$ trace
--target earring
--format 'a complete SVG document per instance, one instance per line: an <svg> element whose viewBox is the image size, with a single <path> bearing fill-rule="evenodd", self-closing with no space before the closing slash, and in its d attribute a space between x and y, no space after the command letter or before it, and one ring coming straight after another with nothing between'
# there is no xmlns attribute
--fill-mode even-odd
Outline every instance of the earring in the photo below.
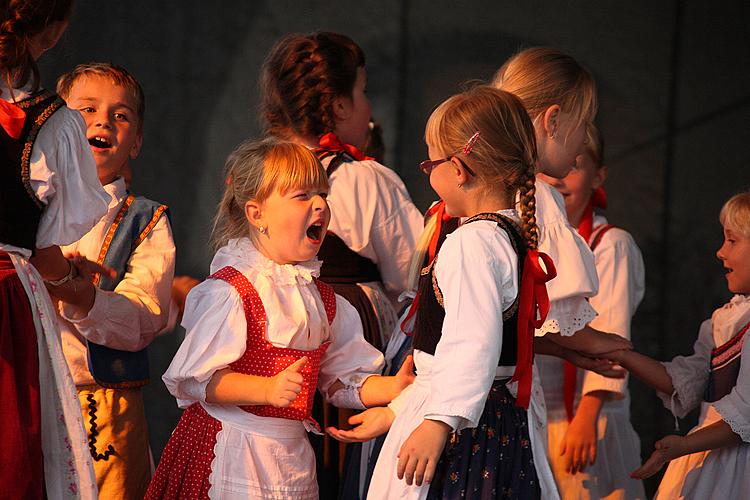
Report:
<svg viewBox="0 0 750 500"><path fill-rule="evenodd" d="M464 188L463 187L463 183L458 183L457 186L460 189Z"/></svg>
<svg viewBox="0 0 750 500"><path fill-rule="evenodd" d="M265 234L266 230L266 228L262 225L258 227L258 229L261 234Z"/></svg>

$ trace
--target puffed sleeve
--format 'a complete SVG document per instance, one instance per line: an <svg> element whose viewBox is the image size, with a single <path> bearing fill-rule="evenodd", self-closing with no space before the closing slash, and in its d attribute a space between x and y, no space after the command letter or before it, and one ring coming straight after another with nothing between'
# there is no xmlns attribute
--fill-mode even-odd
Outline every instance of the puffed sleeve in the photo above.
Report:
<svg viewBox="0 0 750 500"><path fill-rule="evenodd" d="M712 321L709 319L703 322L699 330L698 338L694 344L694 353L689 356L677 356L672 361L662 363L665 367L672 380L674 391L672 395L656 391L658 395L668 409L677 417L682 418L701 403L709 376L711 351L715 346L712 334Z"/></svg>
<svg viewBox="0 0 750 500"><path fill-rule="evenodd" d="M738 375L737 382L735 386L730 393L712 404L722 418L730 427L746 443L750 442L750 342L745 341L742 348L740 366L740 371Z"/></svg>
<svg viewBox="0 0 750 500"><path fill-rule="evenodd" d="M502 347L503 325L502 312L511 305L518 291L517 257L506 235L492 223L482 221L470 223L448 236L440 250L435 269L438 285L443 295L445 314L441 338L436 348L430 381L431 389L426 405L425 418L445 422L456 430L477 425L496 373Z"/></svg>
<svg viewBox="0 0 750 500"><path fill-rule="evenodd" d="M86 138L86 129L82 118L78 112L63 106L45 124L40 131L33 148L30 163L30 183L37 196L46 206L38 227L36 244L39 249L55 245L67 245L79 240L85 234L106 214L110 197L103 188L97 174L96 165Z"/></svg>
<svg viewBox="0 0 750 500"><path fill-rule="evenodd" d="M645 275L642 255L631 235L625 231L617 228L612 228L603 236L600 244L595 251L596 267L599 277L599 293L589 301L599 314L591 323L592 327L599 330L617 334L630 340L631 318L643 297L645 288ZM627 387L627 378L619 379L608 378L591 371L584 371L582 394L600 390L622 394Z"/></svg>
<svg viewBox="0 0 750 500"><path fill-rule="evenodd" d="M231 285L221 280L207 280L193 288L187 296L182 325L186 331L186 336L162 378L170 393L175 396L180 407L186 407L196 401L205 401L206 386L215 372L227 367L242 356L246 350L247 325L240 297Z"/></svg>
<svg viewBox="0 0 750 500"><path fill-rule="evenodd" d="M565 214L564 203L559 193L543 181L536 180L536 210L539 234L539 250L550 256L555 265L558 276L546 284L550 302L550 309L545 322L535 333L539 336L549 333L559 333L565 336L572 335L585 326L597 315L586 298L596 295L599 286L594 257L587 244L570 225Z"/></svg>
<svg viewBox="0 0 750 500"><path fill-rule="evenodd" d="M327 390L337 379L344 384L344 388L338 391L339 396L331 402L339 406L363 408L359 399L358 392L360 387L369 376L381 374L385 363L382 353L364 339L360 317L352 305L343 298L336 295L336 316L332 325L332 342L322 358L319 376L318 386L323 394L327 396Z"/></svg>

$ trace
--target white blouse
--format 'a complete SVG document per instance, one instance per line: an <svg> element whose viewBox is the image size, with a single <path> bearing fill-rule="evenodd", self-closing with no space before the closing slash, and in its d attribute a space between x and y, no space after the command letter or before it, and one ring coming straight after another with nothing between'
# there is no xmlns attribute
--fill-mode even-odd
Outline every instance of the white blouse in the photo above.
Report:
<svg viewBox="0 0 750 500"><path fill-rule="evenodd" d="M64 353L76 385L87 385L95 382L88 369L86 340L117 349L128 351L138 351L151 343L157 334L164 330L170 314L170 303L175 257L175 247L169 222L166 215L162 215L150 233L138 246L129 258L126 272L114 291L107 291L97 288L93 307L86 316L79 316L71 306L58 302L58 322L61 332ZM64 253L78 252L91 260L96 260L107 232L128 195L124 181L119 178L104 187L111 198L108 212L91 231L74 244L61 248Z"/></svg>
<svg viewBox="0 0 750 500"><path fill-rule="evenodd" d="M663 363L672 380L675 391L674 395L658 393L665 405L678 417L683 417L702 402L710 371L711 350L729 341L746 324L750 321L750 296L736 295L729 302L713 313L712 318L703 322L700 328L698 338L694 345L694 353L689 356L678 356L671 361ZM707 425L721 417L745 442L750 442L750 342L745 340L741 354L741 366L736 385L728 395L713 403L703 403L699 426Z"/></svg>
<svg viewBox="0 0 750 500"><path fill-rule="evenodd" d="M86 138L86 126L79 112L63 106L49 118L39 132L31 152L30 165L30 184L35 194L46 207L42 215L37 231L36 248L45 248L55 245L68 245L78 240L91 229L106 212L110 197L103 189L97 175L96 165ZM32 249L24 249L0 242L0 250L21 254L28 258ZM30 96L30 84L21 89L14 89L15 100L20 100ZM2 98L9 102L13 102L7 87L0 83Z"/></svg>
<svg viewBox="0 0 750 500"><path fill-rule="evenodd" d="M360 321L356 310L343 298L336 296L337 313L333 324L329 326L323 303L312 277L318 276L321 263L316 259L295 265L279 265L262 255L247 238L232 240L219 250L211 262L211 274L226 266L233 266L251 282L261 298L267 318L267 339L277 347L313 350L329 339L332 343L322 358L318 387L324 393L338 379L348 388L358 388L368 376L380 373L384 365L383 355L364 340ZM186 336L163 378L168 389L176 397L180 407L186 407L198 400L216 418L243 420L247 413L233 405L213 405L205 402L206 386L215 372L227 367L242 356L246 350L247 325L241 299L232 286L223 280L208 279L191 290L187 298L182 324L186 331Z"/></svg>
<svg viewBox="0 0 750 500"><path fill-rule="evenodd" d="M562 197L556 190L538 178L535 183L536 189L536 215L539 234L538 250L552 257L558 275L546 284L550 302L550 309L545 322L540 329L536 329L536 335L541 336L549 332L558 332L562 335L570 336L591 322L596 317L596 312L586 299L597 294L599 284L594 257L586 242L568 222Z"/></svg>
<svg viewBox="0 0 750 500"><path fill-rule="evenodd" d="M426 405L425 418L444 421L457 430L467 427L476 427L492 383L496 377L503 344L503 324L502 313L512 305L518 293L518 259L507 234L492 221L476 221L461 226L447 237L440 249L435 266L435 273L444 301L445 316L441 338L437 345L431 368L430 393ZM514 209L500 212L517 220Z"/></svg>
<svg viewBox="0 0 750 500"><path fill-rule="evenodd" d="M330 176L330 191L327 199L331 212L331 219L328 229L342 239L349 248L372 261L377 265L387 291L396 295L408 289L408 274L410 261L423 228L423 216L413 203L403 182L395 172L373 160L343 162Z"/></svg>

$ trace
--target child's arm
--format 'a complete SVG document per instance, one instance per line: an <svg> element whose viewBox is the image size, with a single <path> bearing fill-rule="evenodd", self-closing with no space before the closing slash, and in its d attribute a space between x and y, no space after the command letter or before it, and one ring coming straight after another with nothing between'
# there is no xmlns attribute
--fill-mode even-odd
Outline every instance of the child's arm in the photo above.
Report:
<svg viewBox="0 0 750 500"><path fill-rule="evenodd" d="M365 407L369 408L373 407L386 405L389 403L415 380L413 356L409 355L405 359L397 374L393 376L380 376L376 375L367 378L360 388L359 393L360 399Z"/></svg>
<svg viewBox="0 0 750 500"><path fill-rule="evenodd" d="M660 392L670 395L675 391L672 379L664 365L660 362L638 352L621 350L610 353L606 353L601 355L616 362L625 368L633 375Z"/></svg>
<svg viewBox="0 0 750 500"><path fill-rule="evenodd" d="M576 351L564 347L550 340L548 335L541 337L535 337L533 347L534 353L554 356L565 360L575 365L579 368L597 373L605 377L619 379L624 378L626 373L623 369L616 366L613 362L608 359L596 359L582 355Z"/></svg>
<svg viewBox="0 0 750 500"><path fill-rule="evenodd" d="M594 464L596 457L598 420L600 411L605 401L610 398L612 393L604 391L593 391L582 396L575 414L561 443L559 452L560 456L565 456L565 470L572 475L584 470L588 464Z"/></svg>
<svg viewBox="0 0 750 500"><path fill-rule="evenodd" d="M564 347L592 355L597 355L614 350L625 349L632 349L632 343L621 336L616 334L599 331L588 325L583 328L572 335L568 336L564 336L557 333L546 333L546 337Z"/></svg>
<svg viewBox="0 0 750 500"><path fill-rule="evenodd" d="M712 424L685 436L670 435L655 443L655 450L646 462L640 467L631 473L631 477L638 479L648 478L660 470L665 463L682 456L694 453L742 443L741 437L732 431L731 427L722 419Z"/></svg>
<svg viewBox="0 0 750 500"><path fill-rule="evenodd" d="M252 405L270 405L276 407L287 407L293 402L301 391L304 380L300 372L309 359L304 356L273 377L267 377L243 374L234 371L228 368L214 372L206 388L206 402L217 404Z"/></svg>

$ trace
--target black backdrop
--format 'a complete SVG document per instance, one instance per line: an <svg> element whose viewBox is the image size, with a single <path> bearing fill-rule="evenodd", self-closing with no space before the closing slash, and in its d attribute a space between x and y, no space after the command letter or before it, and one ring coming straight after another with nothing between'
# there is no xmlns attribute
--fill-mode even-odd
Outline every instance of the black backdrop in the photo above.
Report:
<svg viewBox="0 0 750 500"><path fill-rule="evenodd" d="M750 142L750 29L750 5L742 1L577 1L560 2L524 1L378 0L373 2L261 0L99 2L79 0L70 28L59 45L39 61L46 84L52 87L55 77L80 62L111 61L126 67L142 82L147 98L144 145L140 158L133 164L135 192L169 204L178 252L177 273L205 277L211 256L208 244L210 221L222 186L221 171L226 154L243 138L259 136L257 79L263 58L276 39L290 31L337 30L354 38L365 50L374 116L384 125L388 165L401 174L420 209L435 197L415 166L427 155L422 140L424 122L432 108L470 79L489 79L502 62L520 47L549 44L569 52L591 69L600 86L600 124L608 146L610 221L631 231L643 251L647 269L647 292L633 325L633 339L638 350L664 359L689 352L700 322L729 297L715 252L722 239L717 213L725 198L750 184L745 150ZM154 453L157 460L180 412L159 379L181 339L180 331L158 339L151 350L153 382L145 392ZM673 430L673 420L650 390L631 381L633 422L643 441L643 454L650 453L654 440Z"/></svg>

